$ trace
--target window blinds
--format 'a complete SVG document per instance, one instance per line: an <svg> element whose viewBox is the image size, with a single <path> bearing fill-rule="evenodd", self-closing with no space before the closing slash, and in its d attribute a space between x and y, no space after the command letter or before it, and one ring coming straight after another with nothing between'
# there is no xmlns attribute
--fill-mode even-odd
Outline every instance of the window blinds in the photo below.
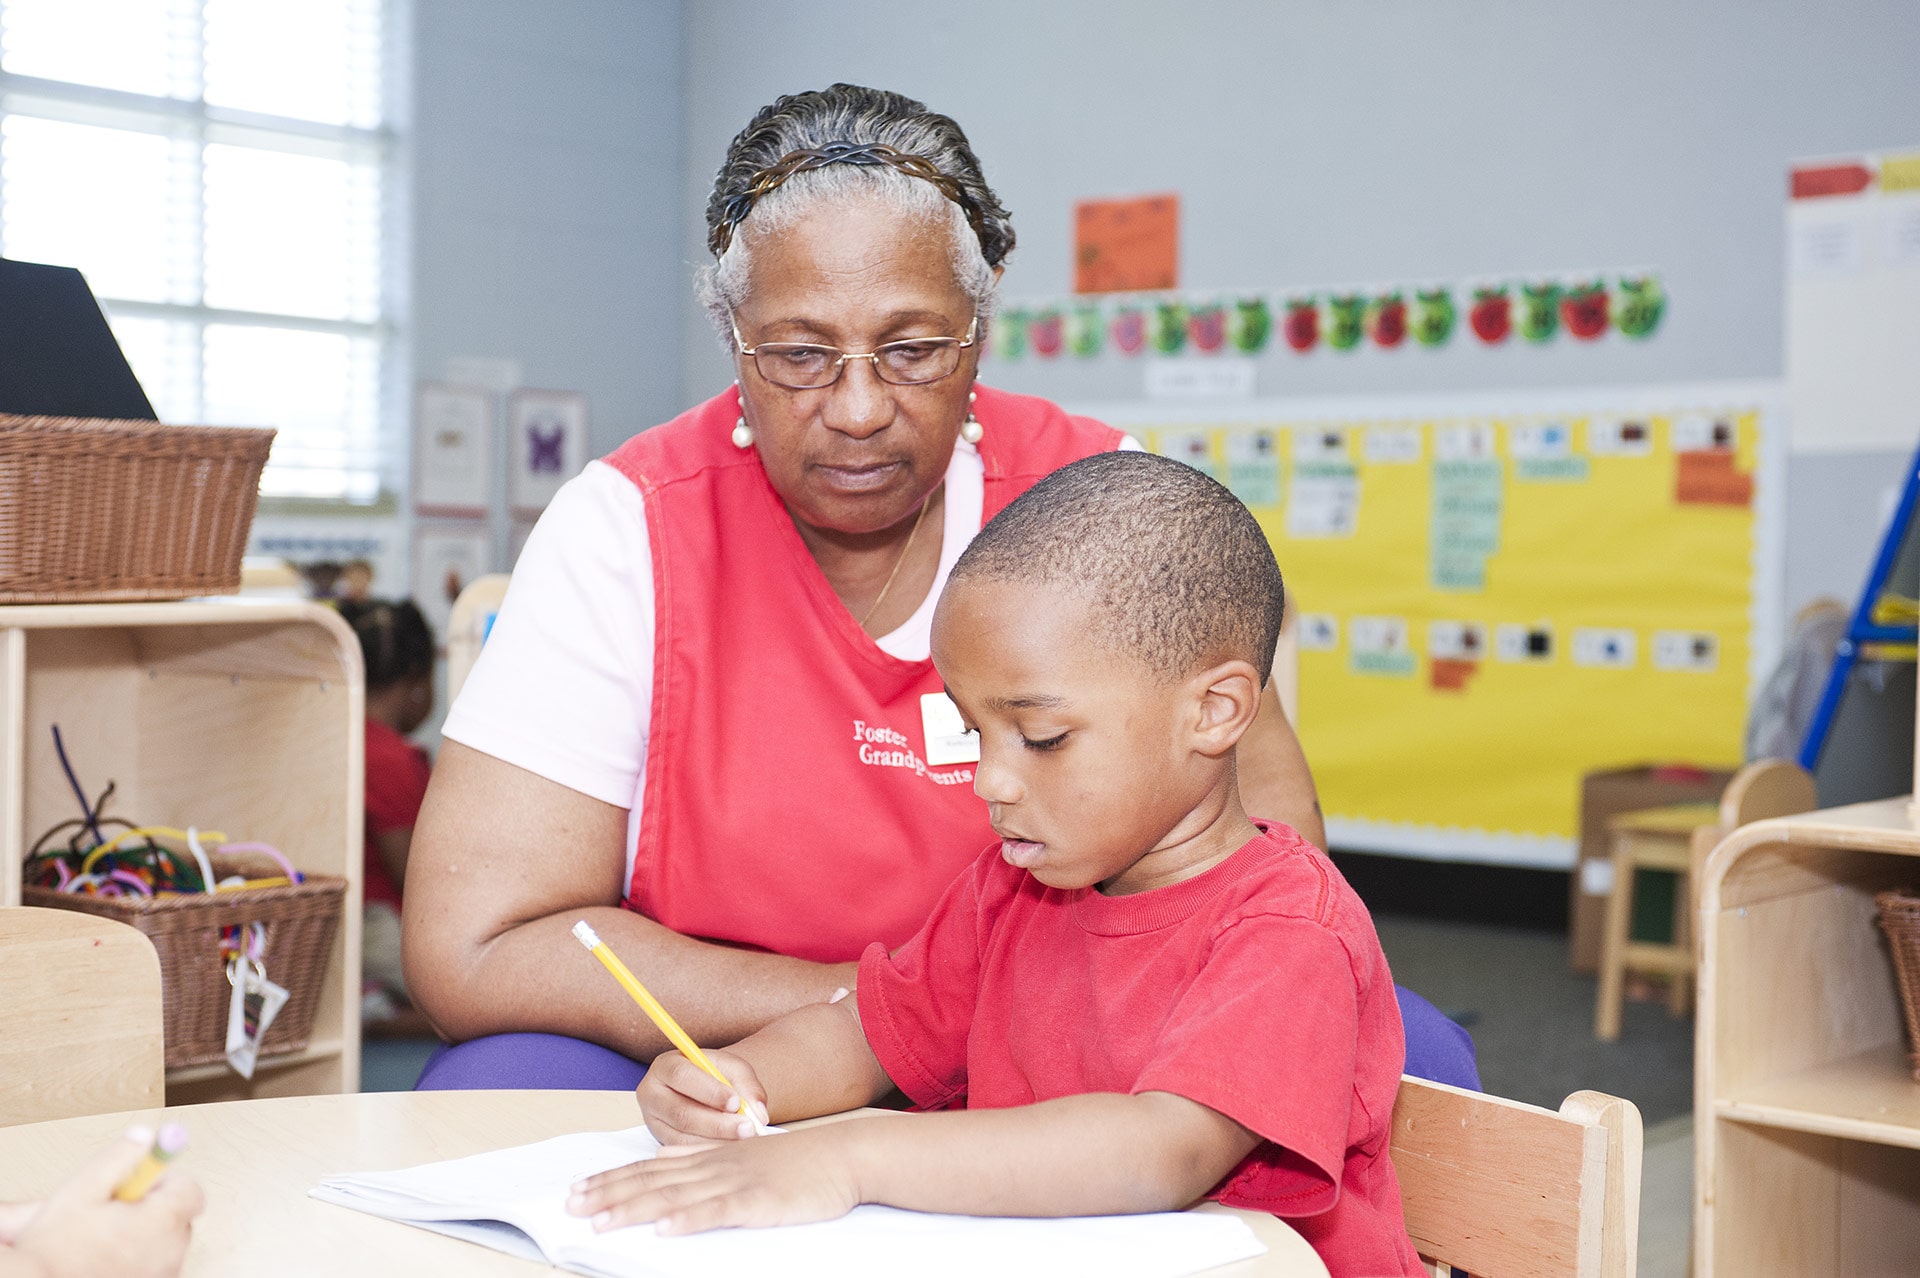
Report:
<svg viewBox="0 0 1920 1278"><path fill-rule="evenodd" d="M261 489L267 495L371 501L400 475L404 433L386 410L396 348L388 208L393 137L383 109L386 14L384 0L0 0L0 256L80 267L107 309L113 328L163 421L274 426L281 431Z"/></svg>

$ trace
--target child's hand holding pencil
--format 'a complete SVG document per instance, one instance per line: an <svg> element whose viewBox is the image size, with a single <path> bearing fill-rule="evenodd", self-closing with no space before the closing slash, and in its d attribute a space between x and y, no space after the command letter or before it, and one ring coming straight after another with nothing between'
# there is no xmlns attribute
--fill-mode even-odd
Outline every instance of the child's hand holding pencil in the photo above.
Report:
<svg viewBox="0 0 1920 1278"><path fill-rule="evenodd" d="M119 1141L104 1149L39 1204L0 1205L0 1275L29 1274L39 1278L167 1278L177 1274L190 1238L191 1221L204 1207L203 1193L193 1179L174 1169L155 1176L156 1135L151 1129L133 1128ZM144 1183L134 1195L135 1178Z"/></svg>
<svg viewBox="0 0 1920 1278"><path fill-rule="evenodd" d="M572 928L576 939L594 955L678 1051L658 1057L648 1071L649 1080L667 1058L676 1057L707 1077L722 1090L716 1093L704 1089L712 1098L711 1103L724 1106L734 1121L707 1135L681 1135L676 1139L680 1143L692 1139L727 1139L767 1132L766 1094L756 1078L752 1080L753 1093L734 1086L728 1073L702 1050L584 919ZM753 1071L744 1062L729 1056L750 1077ZM677 1143L656 1129L654 1135L664 1143ZM639 1093L644 1107L646 1090L644 1079ZM651 1110L646 1110L650 1129L654 1127Z"/></svg>
<svg viewBox="0 0 1920 1278"><path fill-rule="evenodd" d="M718 1079L676 1051L657 1056L635 1092L647 1127L663 1145L732 1140L756 1135L759 1128L738 1112L742 1101L759 1124L766 1124L768 1113L765 1090L750 1064L732 1053L716 1050L705 1055L727 1080Z"/></svg>

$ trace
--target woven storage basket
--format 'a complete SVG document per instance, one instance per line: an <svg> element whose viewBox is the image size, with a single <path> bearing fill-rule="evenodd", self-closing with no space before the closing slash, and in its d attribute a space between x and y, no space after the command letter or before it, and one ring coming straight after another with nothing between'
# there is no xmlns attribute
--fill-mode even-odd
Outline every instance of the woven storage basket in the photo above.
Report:
<svg viewBox="0 0 1920 1278"><path fill-rule="evenodd" d="M1876 896L1881 926L1888 937L1904 1011L1915 1079L1920 1082L1920 896L1889 890Z"/></svg>
<svg viewBox="0 0 1920 1278"><path fill-rule="evenodd" d="M231 990L220 951L222 928L259 922L266 926L262 963L268 978L289 990L289 999L268 1029L261 1047L261 1058L302 1050L307 1046L344 900L346 879L308 874L304 882L289 886L206 894L191 893L109 898L63 893L44 887L24 887L22 904L76 910L106 917L134 926L148 937L158 953L163 985L165 1064L169 1068L223 1061ZM269 861L237 856L215 859L224 867L262 876L281 872Z"/></svg>
<svg viewBox="0 0 1920 1278"><path fill-rule="evenodd" d="M151 422L0 415L0 603L174 599L239 590L242 557L257 505L259 481L275 431L163 425Z"/></svg>

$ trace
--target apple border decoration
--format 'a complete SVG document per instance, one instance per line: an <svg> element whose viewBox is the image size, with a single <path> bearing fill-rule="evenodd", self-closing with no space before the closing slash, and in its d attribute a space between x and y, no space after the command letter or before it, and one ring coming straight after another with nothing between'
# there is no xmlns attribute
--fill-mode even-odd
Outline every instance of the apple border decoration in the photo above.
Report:
<svg viewBox="0 0 1920 1278"><path fill-rule="evenodd" d="M1172 293L1089 296L1008 304L990 325L988 351L1004 360L1229 354L1255 356L1280 346L1298 355L1359 350L1441 349L1452 344L1539 346L1562 340L1596 342L1611 332L1635 341L1652 337L1665 316L1668 295L1654 272L1591 272L1559 277L1538 277L1458 285L1337 288L1263 293Z"/></svg>

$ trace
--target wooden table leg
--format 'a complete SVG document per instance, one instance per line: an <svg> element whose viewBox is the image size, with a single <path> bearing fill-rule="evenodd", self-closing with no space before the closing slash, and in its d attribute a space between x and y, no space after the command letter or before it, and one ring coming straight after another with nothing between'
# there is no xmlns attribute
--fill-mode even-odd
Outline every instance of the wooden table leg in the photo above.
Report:
<svg viewBox="0 0 1920 1278"><path fill-rule="evenodd" d="M1615 834L1612 857L1613 881L1608 899L1599 968L1599 985L1595 1016L1595 1037L1604 1041L1618 1040L1621 1026L1626 946L1630 935L1634 870L1630 832Z"/></svg>
<svg viewBox="0 0 1920 1278"><path fill-rule="evenodd" d="M1692 1008L1697 962L1693 947L1691 923L1691 888L1689 871L1681 870L1676 872L1673 914L1673 945L1687 962L1685 968L1669 974L1668 1008L1671 1016L1677 1018L1687 1016Z"/></svg>

